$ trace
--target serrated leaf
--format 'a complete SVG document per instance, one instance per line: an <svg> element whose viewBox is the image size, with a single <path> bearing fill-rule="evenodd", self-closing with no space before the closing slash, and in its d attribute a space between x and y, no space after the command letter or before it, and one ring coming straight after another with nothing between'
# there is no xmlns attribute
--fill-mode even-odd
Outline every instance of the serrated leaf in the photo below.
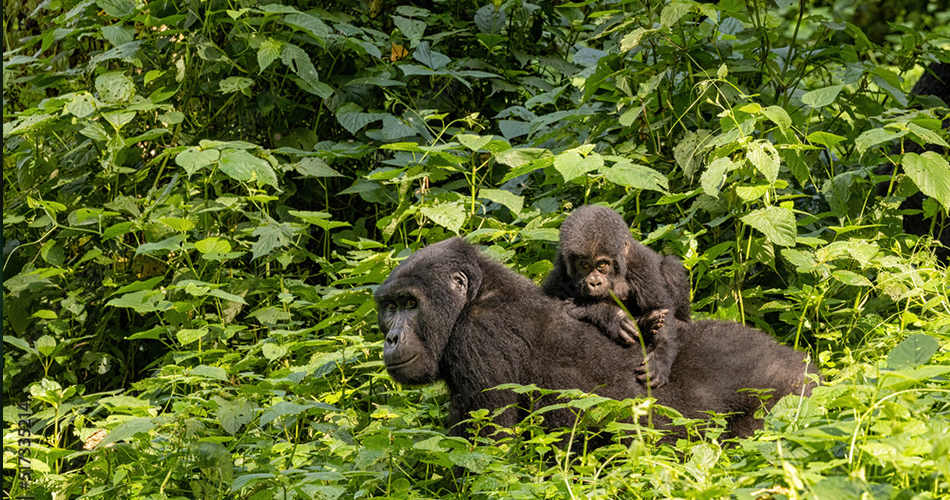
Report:
<svg viewBox="0 0 950 500"><path fill-rule="evenodd" d="M933 151L928 151L919 155L915 153L906 153L902 159L902 164L907 175L924 194L937 200L946 209L950 209L950 164L946 158Z"/></svg>
<svg viewBox="0 0 950 500"><path fill-rule="evenodd" d="M660 24L665 27L670 27L677 23L682 17L689 13L691 6L691 4L674 1L663 7L660 16Z"/></svg>
<svg viewBox="0 0 950 500"><path fill-rule="evenodd" d="M906 134L906 130L896 132L883 128L875 128L864 132L855 140L855 144L859 153L863 155L866 150L871 147L878 144L896 139Z"/></svg>
<svg viewBox="0 0 950 500"><path fill-rule="evenodd" d="M757 140L747 145L747 158L758 171L763 174L770 184L774 184L778 176L780 163L780 158L776 149L771 143L765 140Z"/></svg>
<svg viewBox="0 0 950 500"><path fill-rule="evenodd" d="M261 43L260 47L257 54L257 58L259 65L259 69L261 73L272 63L279 57L282 51L282 47L283 43L272 38L269 38Z"/></svg>
<svg viewBox="0 0 950 500"><path fill-rule="evenodd" d="M796 242L797 231L796 220L794 214L791 210L785 208L772 206L762 209L756 210L741 218L742 221L765 235L768 240L780 246L793 247Z"/></svg>
<svg viewBox="0 0 950 500"><path fill-rule="evenodd" d="M457 234L459 230L466 221L467 215L464 207L459 202L449 202L431 206L423 206L420 210L422 214L437 224L448 229Z"/></svg>
<svg viewBox="0 0 950 500"><path fill-rule="evenodd" d="M494 189L481 189L478 194L479 196L500 204L506 207L516 216L518 216L523 208L524 197L509 192L504 190Z"/></svg>
<svg viewBox="0 0 950 500"><path fill-rule="evenodd" d="M694 131L688 131L673 149L675 161L683 170L686 177L691 178L702 164L705 150L708 146L711 134L709 130L701 129Z"/></svg>
<svg viewBox="0 0 950 500"><path fill-rule="evenodd" d="M252 244L252 260L268 254L275 248L281 247L290 244L293 232L288 224L284 223L278 224L271 222L270 224L258 227L252 232L252 236L259 236L258 241Z"/></svg>
<svg viewBox="0 0 950 500"><path fill-rule="evenodd" d="M96 3L108 16L116 18L123 18L132 14L135 10L136 4L134 0L96 0Z"/></svg>
<svg viewBox="0 0 950 500"><path fill-rule="evenodd" d="M834 102L844 85L835 85L808 92L802 95L801 99L803 103L814 108L818 108L826 106Z"/></svg>
<svg viewBox="0 0 950 500"><path fill-rule="evenodd" d="M308 54L302 49L296 45L287 42L281 54L281 59L283 63L291 68L297 76L298 76L309 86L314 88L321 85L318 73L315 68Z"/></svg>
<svg viewBox="0 0 950 500"><path fill-rule="evenodd" d="M610 167L601 167L600 169L607 180L618 185L635 189L655 191L667 194L669 189L669 182L667 178L659 172L646 166L627 161L623 161L615 164Z"/></svg>
<svg viewBox="0 0 950 500"><path fill-rule="evenodd" d="M894 348L887 356L887 366L896 370L901 370L915 368L924 364L936 353L939 348L939 343L931 336L924 334L915 334L908 337Z"/></svg>
<svg viewBox="0 0 950 500"><path fill-rule="evenodd" d="M475 12L474 20L477 27L481 33L490 34L501 34L507 23L506 15L504 9L496 9L494 2L488 2Z"/></svg>

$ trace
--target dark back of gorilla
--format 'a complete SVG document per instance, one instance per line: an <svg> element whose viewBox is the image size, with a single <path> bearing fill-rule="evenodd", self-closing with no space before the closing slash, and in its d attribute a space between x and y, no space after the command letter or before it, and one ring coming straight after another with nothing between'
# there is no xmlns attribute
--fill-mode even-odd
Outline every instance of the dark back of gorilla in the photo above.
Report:
<svg viewBox="0 0 950 500"><path fill-rule="evenodd" d="M646 395L645 386L628 374L643 360L637 349L626 348L608 339L591 325L565 314L557 301L543 295L532 282L482 255L475 247L456 237L421 249L402 262L376 291L380 327L386 336L383 359L393 379L404 384L423 384L445 379L450 392L450 412L447 424L457 436L466 434L464 427L455 425L479 408L493 410L517 403L495 420L508 428L525 416L531 396L491 388L508 382L551 389L579 389L618 399ZM811 385L804 375L815 370L803 362L804 354L778 344L761 332L733 323L702 321L689 324L683 329L684 352L676 358L670 383L652 392L660 404L671 406L690 418L705 418L705 411L738 414L729 417L728 436L745 436L761 425L751 415L760 405L755 397L737 391L742 388L773 389L773 402L787 394L810 393ZM551 428L573 425L575 418L567 409L544 413L545 425Z"/></svg>

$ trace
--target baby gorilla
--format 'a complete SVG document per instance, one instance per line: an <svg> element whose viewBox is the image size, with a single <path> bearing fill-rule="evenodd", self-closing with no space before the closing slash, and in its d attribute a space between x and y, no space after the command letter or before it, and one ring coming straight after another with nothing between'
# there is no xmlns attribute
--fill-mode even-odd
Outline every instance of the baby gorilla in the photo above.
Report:
<svg viewBox="0 0 950 500"><path fill-rule="evenodd" d="M542 289L546 295L567 301L568 313L575 318L591 323L618 343L635 344L641 331L645 333L644 340L652 349L638 369L640 381L649 379L651 387L660 387L669 381L671 367L679 350L679 328L677 322L690 322L689 282L688 273L678 259L672 256L664 257L633 239L623 218L613 210L605 207L590 205L578 208L563 222L560 234L560 247L554 261L554 267L543 283ZM635 325L615 302L609 292L616 295L632 315L639 318ZM671 314L676 320L666 321L666 314Z"/></svg>

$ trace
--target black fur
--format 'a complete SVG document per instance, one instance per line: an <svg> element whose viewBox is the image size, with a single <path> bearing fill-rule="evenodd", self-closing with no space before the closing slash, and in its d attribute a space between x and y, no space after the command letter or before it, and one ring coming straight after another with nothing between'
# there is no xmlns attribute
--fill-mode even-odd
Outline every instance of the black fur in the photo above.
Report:
<svg viewBox="0 0 950 500"><path fill-rule="evenodd" d="M515 404L495 420L509 428L525 416L531 397L510 391L486 390L508 382L551 389L579 389L617 399L645 396L645 387L627 374L641 363L643 356L608 339L591 324L571 318L556 300L545 296L532 282L482 255L475 247L456 238L420 249L400 264L376 290L380 327L385 334L384 361L392 378L404 384L424 384L444 379L450 391L449 425L456 436L467 432L459 423L475 409L495 410ZM681 337L685 351L675 360L669 383L651 392L660 404L671 406L690 418L706 418L705 410L728 414L728 436L746 436L762 425L751 416L761 405L753 395L736 392L742 388L774 389L772 403L787 394L810 393L811 387L804 374L815 370L803 362L804 354L777 344L765 334L738 324L710 321L682 324ZM568 409L560 409L544 413L545 425L551 428L570 426L576 418Z"/></svg>
<svg viewBox="0 0 950 500"><path fill-rule="evenodd" d="M613 291L622 301L631 314L639 318L638 326L651 350L644 365L638 368L640 381L649 378L652 387L660 387L669 381L671 367L680 349L679 331L681 323L690 321L689 283L687 271L675 256L664 257L633 239L623 218L614 210L600 206L590 205L578 208L563 222L560 234L560 245L552 270L541 287L546 295L573 302L567 311L576 318L591 322L614 340L634 344L636 332L626 315L614 302L608 291ZM603 272L596 267L587 270L578 268L582 262L603 262ZM678 321L665 321L667 313Z"/></svg>

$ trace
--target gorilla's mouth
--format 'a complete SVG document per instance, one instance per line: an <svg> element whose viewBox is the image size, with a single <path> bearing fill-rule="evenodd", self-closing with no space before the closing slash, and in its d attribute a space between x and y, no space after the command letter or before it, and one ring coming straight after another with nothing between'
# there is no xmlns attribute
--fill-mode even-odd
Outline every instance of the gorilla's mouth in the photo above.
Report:
<svg viewBox="0 0 950 500"><path fill-rule="evenodd" d="M399 369L406 367L412 363L418 358L418 353L407 360L399 362L393 363L383 360L388 370Z"/></svg>

